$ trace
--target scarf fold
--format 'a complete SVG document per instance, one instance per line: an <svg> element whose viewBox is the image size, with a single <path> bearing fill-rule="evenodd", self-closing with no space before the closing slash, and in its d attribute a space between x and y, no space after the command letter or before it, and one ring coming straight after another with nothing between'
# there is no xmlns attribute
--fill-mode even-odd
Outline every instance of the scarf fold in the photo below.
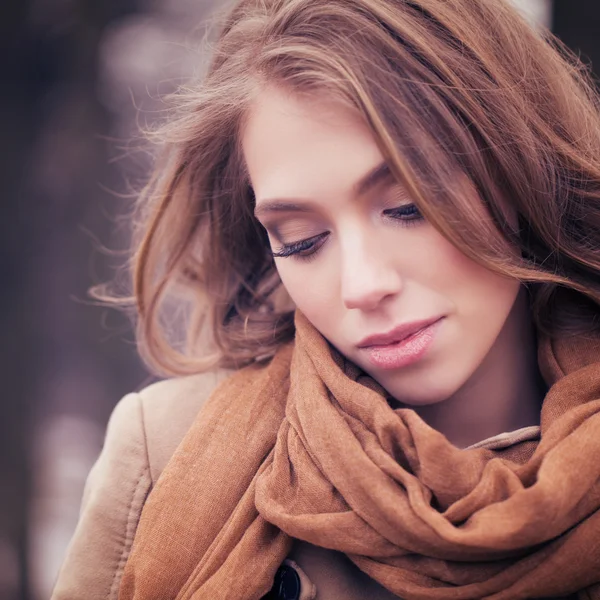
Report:
<svg viewBox="0 0 600 600"><path fill-rule="evenodd" d="M295 343L282 347L268 366L243 368L219 386L207 402L147 499L121 583L119 600L259 599L270 590L275 572L288 555L294 538L345 553L357 567L404 600L463 600L479 598L502 600L567 595L577 592L588 600L600 598L600 556L600 340L577 337L554 340L539 338L539 366L549 389L541 413L541 441L520 443L498 452L484 448L458 449L411 410L390 408L384 390L330 347L300 312L296 314Z"/></svg>

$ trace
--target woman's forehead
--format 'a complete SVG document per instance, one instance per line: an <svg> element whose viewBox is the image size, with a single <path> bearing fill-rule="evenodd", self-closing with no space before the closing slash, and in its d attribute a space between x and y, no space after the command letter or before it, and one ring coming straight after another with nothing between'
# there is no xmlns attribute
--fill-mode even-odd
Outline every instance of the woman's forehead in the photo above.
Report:
<svg viewBox="0 0 600 600"><path fill-rule="evenodd" d="M250 110L242 135L242 147L246 164L257 198L269 197L273 198L289 194L293 188L295 194L313 195L313 186L317 183L328 186L355 188L369 181L362 181L379 168L378 176L382 176L384 159L372 132L357 115L342 104L327 98L300 98L274 90L267 90L259 97Z"/></svg>

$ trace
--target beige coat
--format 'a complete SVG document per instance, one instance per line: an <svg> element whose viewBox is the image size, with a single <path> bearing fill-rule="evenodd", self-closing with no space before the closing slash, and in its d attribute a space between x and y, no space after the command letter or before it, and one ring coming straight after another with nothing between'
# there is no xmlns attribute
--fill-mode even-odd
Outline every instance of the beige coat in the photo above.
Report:
<svg viewBox="0 0 600 600"><path fill-rule="evenodd" d="M52 600L117 600L120 582L146 498L203 404L223 375L206 374L159 382L138 393L126 395L116 407L109 422L103 451L90 473L85 488L79 522L53 592ZM302 589L301 600L339 600L390 600L397 598L360 571L342 554L326 550L301 542L296 544L289 558L301 577ZM495 448L507 446L518 441L539 435L536 427L498 436L481 444Z"/></svg>

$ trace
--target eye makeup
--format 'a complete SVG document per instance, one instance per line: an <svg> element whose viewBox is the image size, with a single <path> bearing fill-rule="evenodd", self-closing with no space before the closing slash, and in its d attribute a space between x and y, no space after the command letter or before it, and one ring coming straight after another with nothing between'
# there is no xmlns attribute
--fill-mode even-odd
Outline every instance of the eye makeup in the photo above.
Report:
<svg viewBox="0 0 600 600"><path fill-rule="evenodd" d="M329 235L329 231L300 241L282 245L281 250L272 252L273 258L286 258L291 256L295 256L305 258L310 256L316 253Z"/></svg>
<svg viewBox="0 0 600 600"><path fill-rule="evenodd" d="M309 257L314 257L321 248L330 234L330 232L323 232L323 233L291 243L283 243L281 247L277 250L272 252L273 258L284 258L293 257L299 259L306 259ZM412 203L408 203L398 207L383 210L381 214L403 227L412 227L422 223L424 219L416 205Z"/></svg>

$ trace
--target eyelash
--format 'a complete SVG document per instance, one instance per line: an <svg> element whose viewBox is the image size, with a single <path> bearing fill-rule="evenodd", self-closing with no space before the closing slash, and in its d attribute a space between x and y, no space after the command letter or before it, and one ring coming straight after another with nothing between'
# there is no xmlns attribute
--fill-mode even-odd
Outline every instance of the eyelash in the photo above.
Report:
<svg viewBox="0 0 600 600"><path fill-rule="evenodd" d="M289 244L284 244L280 250L272 253L274 258L281 258L294 257L298 260L309 260L314 257L329 235L328 231L315 236ZM417 207L413 204L408 204L392 209L383 210L384 215L400 222L403 227L410 227L418 225L424 219Z"/></svg>

